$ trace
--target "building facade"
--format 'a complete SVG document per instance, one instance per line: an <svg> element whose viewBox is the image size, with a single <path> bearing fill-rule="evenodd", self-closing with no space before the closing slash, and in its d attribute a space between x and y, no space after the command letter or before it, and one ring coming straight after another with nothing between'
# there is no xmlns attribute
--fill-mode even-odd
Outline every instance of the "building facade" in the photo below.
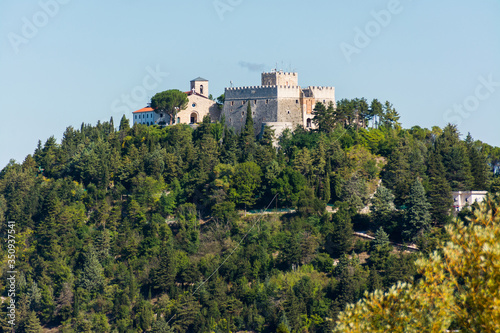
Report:
<svg viewBox="0 0 500 333"><path fill-rule="evenodd" d="M133 112L133 125L137 124L152 125L156 124L158 120L160 117L160 115L154 111L154 109L149 106Z"/></svg>
<svg viewBox="0 0 500 333"><path fill-rule="evenodd" d="M479 202L483 201L486 196L487 191L452 191L453 201L453 207L454 212L460 211L463 207L472 205L475 202Z"/></svg>
<svg viewBox="0 0 500 333"><path fill-rule="evenodd" d="M264 124L276 129L276 134L286 128L293 128L299 125L305 128L315 128L312 112L317 101L328 105L331 101L335 106L335 88L311 86L302 89L298 83L298 74L294 72L273 71L261 74L261 86L225 88L225 100L222 113L227 124L240 132L245 123L247 106L250 102L256 134L260 132Z"/></svg>

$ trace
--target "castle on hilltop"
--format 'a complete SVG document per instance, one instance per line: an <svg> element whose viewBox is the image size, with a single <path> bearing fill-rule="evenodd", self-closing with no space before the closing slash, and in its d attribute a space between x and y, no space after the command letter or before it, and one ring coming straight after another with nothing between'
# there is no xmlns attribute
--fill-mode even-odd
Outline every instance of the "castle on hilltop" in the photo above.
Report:
<svg viewBox="0 0 500 333"><path fill-rule="evenodd" d="M302 89L298 84L298 74L294 72L273 71L261 73L261 86L239 87L233 87L225 88L225 100L222 112L214 101L208 98L208 80L199 77L191 81L191 90L186 92L189 101L186 108L178 112L172 123L177 124L181 123L194 125L202 121L204 116L209 115L212 121L218 121L223 115L227 125L234 128L236 132L240 132L245 123L247 106L250 102L254 124L255 134L259 134L262 130L263 126L267 125L275 130L277 138L285 128L293 129L298 125L308 129L315 129L313 121L314 116L312 112L316 103L321 102L327 106L331 101L335 107L335 87L328 87L310 86ZM149 106L133 112L133 122L148 125L161 124L169 124L169 115L158 113Z"/></svg>
<svg viewBox="0 0 500 333"><path fill-rule="evenodd" d="M261 74L261 86L225 88L225 100L222 113L227 124L240 132L245 123L247 106L250 102L256 135L260 132L265 124L276 130L274 134L278 135L286 128L292 129L299 125L309 129L315 128L312 112L316 103L320 102L327 105L331 102L335 105L335 87L327 87L310 86L302 89L298 84L298 74L294 72L273 71Z"/></svg>

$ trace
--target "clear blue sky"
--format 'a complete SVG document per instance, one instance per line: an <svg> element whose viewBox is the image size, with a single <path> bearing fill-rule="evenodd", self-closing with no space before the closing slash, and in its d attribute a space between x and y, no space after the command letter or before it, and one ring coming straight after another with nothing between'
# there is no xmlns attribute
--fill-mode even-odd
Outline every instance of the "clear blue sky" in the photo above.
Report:
<svg viewBox="0 0 500 333"><path fill-rule="evenodd" d="M144 106L156 92L174 88L188 91L190 79L200 76L210 80L210 93L218 97L231 80L235 86L260 84L260 71L274 68L298 71L301 86L315 85L336 86L336 99L360 97L391 101L400 114L403 126L442 127L449 122L459 123L459 130L490 144L500 146L500 0L452 1L366 1L224 0L182 1L150 0L143 1L117 0L96 1L54 0L29 1L3 0L0 4L0 169L12 158L20 162L34 150L39 139L43 142L53 134L59 141L66 127L109 120L112 115L117 125L124 112L130 120L132 111Z"/></svg>

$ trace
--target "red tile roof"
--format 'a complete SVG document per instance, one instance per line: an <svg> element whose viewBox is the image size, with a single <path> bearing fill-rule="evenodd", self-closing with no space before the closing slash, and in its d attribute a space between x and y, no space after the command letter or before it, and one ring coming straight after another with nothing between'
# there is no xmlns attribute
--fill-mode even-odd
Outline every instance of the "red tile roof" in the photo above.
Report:
<svg viewBox="0 0 500 333"><path fill-rule="evenodd" d="M150 107L146 107L144 108L143 108L139 110L132 112L135 113L150 112L154 111L154 109Z"/></svg>

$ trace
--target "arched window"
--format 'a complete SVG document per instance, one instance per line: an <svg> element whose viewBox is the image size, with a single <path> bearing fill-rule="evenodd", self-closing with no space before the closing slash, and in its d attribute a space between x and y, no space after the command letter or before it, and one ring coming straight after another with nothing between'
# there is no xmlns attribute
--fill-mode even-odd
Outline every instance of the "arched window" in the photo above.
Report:
<svg viewBox="0 0 500 333"><path fill-rule="evenodd" d="M204 89L203 85L200 85L200 94L204 95L203 94L203 89Z"/></svg>
<svg viewBox="0 0 500 333"><path fill-rule="evenodd" d="M312 122L311 118L308 118L307 121L306 127L309 128L312 126Z"/></svg>

